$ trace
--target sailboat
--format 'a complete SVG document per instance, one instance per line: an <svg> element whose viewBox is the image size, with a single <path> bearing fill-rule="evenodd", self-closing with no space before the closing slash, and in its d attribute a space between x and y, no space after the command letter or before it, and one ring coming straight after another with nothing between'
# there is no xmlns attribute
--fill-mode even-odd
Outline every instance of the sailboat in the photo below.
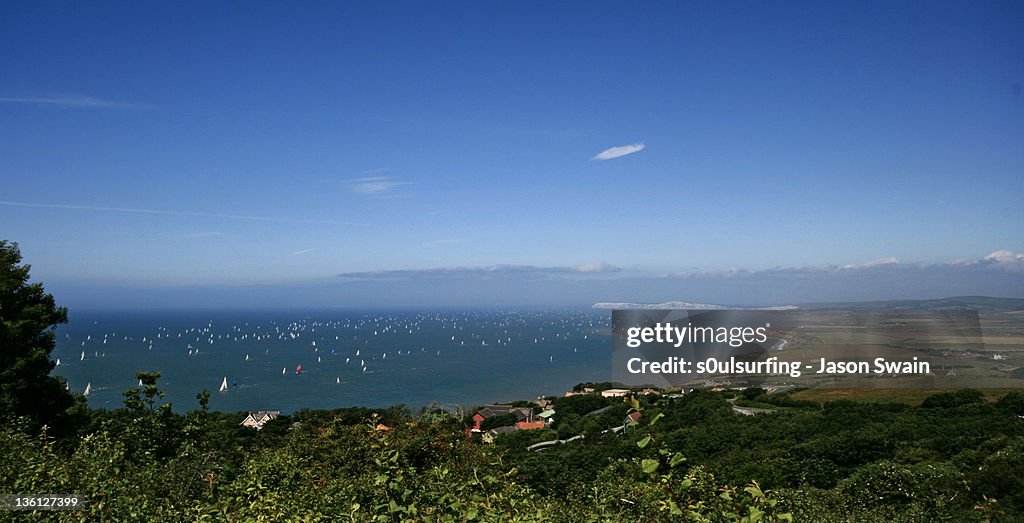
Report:
<svg viewBox="0 0 1024 523"><path fill-rule="evenodd" d="M282 374L285 375L286 373L286 368L283 368L282 370Z"/></svg>
<svg viewBox="0 0 1024 523"><path fill-rule="evenodd" d="M58 357L55 363L55 366L57 366L61 365L61 362L59 358Z"/></svg>
<svg viewBox="0 0 1024 523"><path fill-rule="evenodd" d="M301 372L302 366L300 365L299 364L296 368L295 372L296 374L300 374Z"/></svg>
<svg viewBox="0 0 1024 523"><path fill-rule="evenodd" d="M249 361L250 358L248 354L246 354L245 359L245 361Z"/></svg>
<svg viewBox="0 0 1024 523"><path fill-rule="evenodd" d="M224 392L228 390L229 389L227 379L225 376L224 378L221 385L219 389L220 392Z"/></svg>
<svg viewBox="0 0 1024 523"><path fill-rule="evenodd" d="M140 378L138 382L138 387L143 387L143 383Z"/></svg>
<svg viewBox="0 0 1024 523"><path fill-rule="evenodd" d="M82 351L81 355L80 360L84 361L85 357L85 351Z"/></svg>
<svg viewBox="0 0 1024 523"><path fill-rule="evenodd" d="M341 377L337 377L336 379L336 383L340 384L341 383L340 378Z"/></svg>
<svg viewBox="0 0 1024 523"><path fill-rule="evenodd" d="M91 382L89 382L86 387L83 393L84 396L89 396L91 392Z"/></svg>

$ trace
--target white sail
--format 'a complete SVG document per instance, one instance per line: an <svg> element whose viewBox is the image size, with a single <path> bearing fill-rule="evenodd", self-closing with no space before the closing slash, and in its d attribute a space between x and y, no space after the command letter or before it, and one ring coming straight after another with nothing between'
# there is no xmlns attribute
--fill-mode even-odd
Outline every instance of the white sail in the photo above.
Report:
<svg viewBox="0 0 1024 523"><path fill-rule="evenodd" d="M85 357L85 351L82 351L80 359L84 361Z"/></svg>
<svg viewBox="0 0 1024 523"><path fill-rule="evenodd" d="M336 383L340 384L341 383L340 378L339 376L337 379L336 377Z"/></svg>
<svg viewBox="0 0 1024 523"><path fill-rule="evenodd" d="M286 374L286 368L284 368L283 367L282 372L283 375Z"/></svg>
<svg viewBox="0 0 1024 523"><path fill-rule="evenodd" d="M227 391L229 387L228 386L227 378L225 376L220 387L219 391L222 392Z"/></svg>
<svg viewBox="0 0 1024 523"><path fill-rule="evenodd" d="M140 378L138 382L138 387L143 387L143 383Z"/></svg>
<svg viewBox="0 0 1024 523"><path fill-rule="evenodd" d="M55 365L56 366L62 365L61 364L61 362L59 358L57 358Z"/></svg>
<svg viewBox="0 0 1024 523"><path fill-rule="evenodd" d="M84 396L89 396L91 392L91 382L89 382L86 387L83 393Z"/></svg>

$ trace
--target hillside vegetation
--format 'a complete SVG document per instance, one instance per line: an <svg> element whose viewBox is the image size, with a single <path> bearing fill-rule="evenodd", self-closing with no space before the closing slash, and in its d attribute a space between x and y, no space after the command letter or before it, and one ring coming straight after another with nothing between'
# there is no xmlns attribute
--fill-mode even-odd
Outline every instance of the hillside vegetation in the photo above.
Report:
<svg viewBox="0 0 1024 523"><path fill-rule="evenodd" d="M439 412L424 412L415 419L404 408L304 411L272 421L259 431L238 425L243 415L206 412L204 393L197 409L181 416L160 404L155 374L140 374L146 386L126 392L126 407L113 411L92 411L87 423L61 439L9 425L0 431L0 490L15 493L76 493L88 498L83 512L9 512L27 520L46 517L66 521L401 521L672 521L1014 521L1024 512L1024 396L1011 392L995 403L985 403L980 393L965 391L932 395L920 406L840 401L819 405L782 396L744 395L777 408L773 413L754 416L736 415L723 393L693 393L677 399L644 400L598 399L613 407L595 417L574 413L593 407L596 397L581 396L556 400L555 410L566 413L554 431L582 430L586 437L539 453L526 451L521 430L486 446L466 436L464 421ZM619 435L601 431L602 426L621 424L620 413L641 410L642 420Z"/></svg>

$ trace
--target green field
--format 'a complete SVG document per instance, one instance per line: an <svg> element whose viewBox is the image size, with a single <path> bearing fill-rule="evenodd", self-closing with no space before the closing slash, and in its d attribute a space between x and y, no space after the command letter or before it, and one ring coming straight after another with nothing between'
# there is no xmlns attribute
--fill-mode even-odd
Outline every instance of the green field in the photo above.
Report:
<svg viewBox="0 0 1024 523"><path fill-rule="evenodd" d="M798 391L789 395L794 399L811 401L823 404L828 401L843 400L850 400L859 402L882 403L899 403L908 405L917 406L927 397L949 389L914 389L906 388L876 389L850 388L843 389L837 388L813 388ZM1009 388L998 388L980 389L988 403L993 403L1010 392L1024 392L1024 387L1015 389Z"/></svg>

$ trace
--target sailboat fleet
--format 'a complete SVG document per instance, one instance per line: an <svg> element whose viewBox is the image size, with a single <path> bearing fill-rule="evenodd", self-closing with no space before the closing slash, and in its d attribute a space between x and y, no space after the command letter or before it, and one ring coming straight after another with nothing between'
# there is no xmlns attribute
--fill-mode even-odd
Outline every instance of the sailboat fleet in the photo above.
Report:
<svg viewBox="0 0 1024 523"><path fill-rule="evenodd" d="M309 356L317 355L313 374L332 365L331 357L344 358L349 372L372 373L367 365L390 366L393 360L402 360L414 352L398 345L389 345L388 336L419 333L424 327L421 322L439 322L435 327L448 330L436 339L435 347L430 347L437 357L447 353L448 343L457 352L463 347L480 346L487 347L524 345L566 340L576 336L588 339L581 331L588 326L571 320L539 325L541 337L528 330L513 331L518 320L499 318L479 325L499 326L497 331L476 330L472 318L453 317L409 318L378 316L328 322L301 320L288 323L269 322L253 327L248 323L232 325L229 331L213 329L213 320L198 327L170 331L163 326L151 336L121 336L109 333L72 340L72 335L64 336L75 349L80 350L80 361L84 361L91 344L115 345L119 347L137 343L138 350L157 350L177 337L176 348L185 345L189 356L198 355L200 345L216 345L219 354L221 345L239 341L242 349L225 354L232 362L240 352L246 362L254 361L250 351L263 347L265 355L270 356L268 342L300 342L306 356L298 359L309 363ZM293 372L302 375L302 366L296 362L282 366L282 377ZM570 354L587 352L586 348L566 343L565 350ZM223 376L219 391L226 392L237 386ZM75 366L57 357L54 366L61 366L60 374ZM91 381L85 388L84 396L91 394ZM335 335L329 329L345 329L339 335ZM422 345L419 353L431 354ZM360 366L360 371L353 370L357 359ZM96 359L106 355L95 350ZM369 349L365 357L361 352L362 348ZM324 337L324 329L331 333L330 337ZM343 384L339 374L335 384ZM549 352L549 362L553 363L554 357ZM327 362L322 359L325 353L329 356ZM589 327L596 327L592 320ZM328 342L332 337L337 343ZM75 347L80 341L82 348ZM276 353L283 354L274 346ZM144 386L139 379L138 387Z"/></svg>

